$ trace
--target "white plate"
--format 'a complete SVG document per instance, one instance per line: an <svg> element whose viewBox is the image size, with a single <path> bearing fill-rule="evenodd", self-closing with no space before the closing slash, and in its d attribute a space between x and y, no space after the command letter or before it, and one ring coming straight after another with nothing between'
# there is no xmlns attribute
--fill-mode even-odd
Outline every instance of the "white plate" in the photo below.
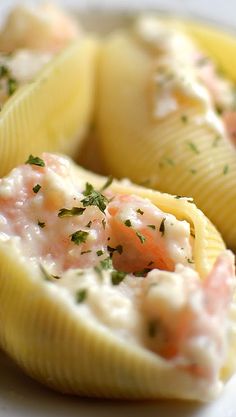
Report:
<svg viewBox="0 0 236 417"><path fill-rule="evenodd" d="M23 374L21 370L0 351L0 417L75 417L121 417L133 416L138 417L236 417L236 376L229 381L220 397L212 403L203 405L194 403L170 401L146 402L111 401L87 399L82 399L58 394L40 385ZM134 10L157 7L169 11L173 11L185 16L192 16L213 21L236 28L236 5L235 0L227 0L222 7L222 0L128 0L90 0L89 6L98 10L109 9L120 9L125 10L128 6ZM98 27L105 26L105 30L109 29L114 23L119 24L122 20L121 15L108 21L96 13L95 18L87 18L89 26L98 25ZM0 18L8 8L18 2L13 0L5 0L0 2ZM77 0L59 1L76 9ZM88 1L80 0L79 4L83 10L88 8Z"/></svg>
<svg viewBox="0 0 236 417"><path fill-rule="evenodd" d="M2 354L0 354L0 417L89 417L131 417L129 416L141 417L235 417L236 413L236 376L229 381L222 394L217 400L210 404L203 405L194 403L170 401L144 401L140 402L126 401L116 401L85 399L61 395L53 392L33 381L22 373L15 365Z"/></svg>

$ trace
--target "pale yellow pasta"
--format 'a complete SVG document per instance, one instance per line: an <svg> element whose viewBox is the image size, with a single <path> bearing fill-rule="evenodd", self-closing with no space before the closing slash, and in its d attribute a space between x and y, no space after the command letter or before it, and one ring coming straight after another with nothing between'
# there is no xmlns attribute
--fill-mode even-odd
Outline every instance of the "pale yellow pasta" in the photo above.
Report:
<svg viewBox="0 0 236 417"><path fill-rule="evenodd" d="M155 36L150 35L148 41L132 29L114 32L104 43L99 62L97 120L100 142L107 171L119 177L128 177L141 184L146 184L156 189L184 196L192 196L194 200L221 232L228 246L236 250L236 229L235 225L236 193L235 183L236 169L236 149L226 136L223 125L214 110L206 89L197 81L187 60L191 53L192 45L177 43L174 55L176 60L170 68L169 80L171 84L171 70L177 71L178 77L177 83L173 87L173 96L179 105L172 110L173 103L169 97L169 110L160 106L166 91L157 82L163 62L168 71L168 63L162 60L163 53L160 39L155 45ZM221 56L220 64L223 63L225 50L226 54L225 70L229 71L229 54L236 42L230 38L207 30L188 25L187 30L201 40L201 44L217 59ZM182 69L177 53L185 55L185 63ZM169 21L166 31L174 30L176 22ZM221 43L213 48L213 40L220 39ZM234 72L233 61L229 76ZM165 49L165 36L162 41Z"/></svg>
<svg viewBox="0 0 236 417"><path fill-rule="evenodd" d="M104 327L85 319L77 312L74 301L68 298L62 290L52 283L44 280L35 268L31 270L30 263L26 263L12 241L0 241L0 339L2 348L30 375L47 385L63 392L91 396L122 398L146 398L171 397L197 399L211 398L215 393L209 391L205 392L205 385L195 385L195 380L190 374L169 364L159 356L141 347L118 338ZM173 196L146 189L141 187L114 182L110 190L123 194L130 193L148 198L162 210L173 214L179 219L184 219L190 222L195 238L193 251L197 270L204 278L211 268L216 258L226 247L219 234L213 226L196 206L185 199L177 199ZM87 181L98 187L104 185L104 179L74 166L74 180ZM233 361L231 357L224 374L228 377L232 373Z"/></svg>
<svg viewBox="0 0 236 417"><path fill-rule="evenodd" d="M29 154L39 153L46 150L64 152L70 155L76 155L90 123L94 97L94 78L97 49L97 43L95 39L84 36L67 47L50 61L31 82L19 88L7 101L3 107L0 116L0 151L1 157L0 176L4 175L18 163L23 163Z"/></svg>

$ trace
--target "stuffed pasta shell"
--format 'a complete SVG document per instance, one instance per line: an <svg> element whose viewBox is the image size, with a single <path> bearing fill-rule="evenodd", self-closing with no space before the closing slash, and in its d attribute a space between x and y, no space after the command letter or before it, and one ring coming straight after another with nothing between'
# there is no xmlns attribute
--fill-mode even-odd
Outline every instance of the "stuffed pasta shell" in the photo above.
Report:
<svg viewBox="0 0 236 417"><path fill-rule="evenodd" d="M112 398L179 398L207 401L219 394L225 381L233 372L235 365L234 303L233 298L235 285L234 258L230 251L226 251L224 243L215 228L191 200L150 190L125 182L112 181L83 170L64 157L51 154L44 154L40 157L30 155L25 164L16 168L0 182L0 345L28 374L47 385L65 393Z"/></svg>
<svg viewBox="0 0 236 417"><path fill-rule="evenodd" d="M100 142L108 172L120 177L128 177L141 184L146 184L156 189L181 195L192 196L198 205L218 228L229 246L236 250L236 232L235 223L236 193L234 184L236 171L235 132L236 120L234 83L219 73L215 64L206 54L202 52L188 35L191 31L191 24L189 31L185 33L184 26L173 21L165 21L152 16L139 18L130 30L121 30L114 33L104 42L99 63L97 120ZM210 40L201 36L201 43L210 49ZM200 29L192 33L196 35L202 34ZM215 57L225 53L222 48Z"/></svg>
<svg viewBox="0 0 236 417"><path fill-rule="evenodd" d="M19 5L12 10L0 32L0 149L1 157L0 176L5 174L18 163L22 163L30 152L41 152L45 150L62 151L74 156L77 151L90 123L93 101L94 75L97 44L95 39L87 36L72 17L68 16L58 8L50 4L45 4L40 6L30 7Z"/></svg>

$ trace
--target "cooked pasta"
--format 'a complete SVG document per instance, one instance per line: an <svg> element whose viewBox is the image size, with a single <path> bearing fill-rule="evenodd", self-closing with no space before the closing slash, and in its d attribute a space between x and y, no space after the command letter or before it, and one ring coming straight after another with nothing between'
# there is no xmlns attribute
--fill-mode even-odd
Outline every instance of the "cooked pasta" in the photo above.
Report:
<svg viewBox="0 0 236 417"><path fill-rule="evenodd" d="M70 155L76 155L90 124L94 98L94 78L97 49L97 42L95 38L84 33L73 19L68 17L59 9L55 6L45 5L33 8L18 5L10 14L0 33L0 149L1 156L0 176L4 175L18 163L22 163L30 152L35 153L46 150L66 152Z"/></svg>
<svg viewBox="0 0 236 417"><path fill-rule="evenodd" d="M45 154L40 158L31 155L24 166L18 167L0 181L0 343L4 350L28 373L45 384L66 393L114 398L153 398L164 397L209 400L218 394L225 379L231 375L235 365L232 353L235 343L232 295L234 274L233 255L226 248L218 232L191 200L157 192L122 182L108 180L83 170L62 157ZM142 261L147 262L150 256L149 268L139 269Z"/></svg>
<svg viewBox="0 0 236 417"><path fill-rule="evenodd" d="M205 212L220 231L229 247L236 249L235 207L236 201L236 192L234 184L236 172L236 151L233 143L235 130L230 129L219 114L225 111L231 113L235 124L233 83L218 75L213 63L201 52L174 21L163 21L154 17L139 18L133 29L116 31L104 43L99 63L97 120L100 142L107 171L119 177L128 177L141 184L150 186L156 189L185 196L191 196L199 207ZM201 41L211 53L210 31L198 30L190 25L186 29L197 36L203 33L210 35ZM227 37L220 40L227 43L232 47ZM214 50L216 59L220 55Z"/></svg>

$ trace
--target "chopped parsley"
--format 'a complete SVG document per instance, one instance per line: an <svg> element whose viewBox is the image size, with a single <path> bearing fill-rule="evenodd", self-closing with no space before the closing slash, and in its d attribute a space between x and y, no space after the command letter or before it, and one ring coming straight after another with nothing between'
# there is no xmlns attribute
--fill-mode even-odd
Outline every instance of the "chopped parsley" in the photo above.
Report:
<svg viewBox="0 0 236 417"><path fill-rule="evenodd" d="M97 256L101 256L105 253L104 252L103 250L99 250L96 252Z"/></svg>
<svg viewBox="0 0 236 417"><path fill-rule="evenodd" d="M85 231L79 230L70 235L71 239L71 241L75 243L76 245L80 245L81 243L85 243L88 237L89 233Z"/></svg>
<svg viewBox="0 0 236 417"><path fill-rule="evenodd" d="M135 211L141 215L145 214L143 213L145 212L140 209L138 209Z"/></svg>
<svg viewBox="0 0 236 417"><path fill-rule="evenodd" d="M187 142L187 144L191 151L196 154L200 154L200 152L196 145L192 142Z"/></svg>
<svg viewBox="0 0 236 417"><path fill-rule="evenodd" d="M188 121L188 117L187 116L183 114L181 117L181 120L185 125Z"/></svg>
<svg viewBox="0 0 236 417"><path fill-rule="evenodd" d="M43 266L42 264L39 264L39 267L42 273L43 277L46 281L52 281L52 279L60 279L60 277L56 275L53 275L47 272L47 271Z"/></svg>
<svg viewBox="0 0 236 417"><path fill-rule="evenodd" d="M37 223L40 228L44 228L45 226L45 222L40 222L38 219L38 223Z"/></svg>
<svg viewBox="0 0 236 417"><path fill-rule="evenodd" d="M222 115L224 111L224 110L221 106L217 105L216 104L215 109L218 115Z"/></svg>
<svg viewBox="0 0 236 417"><path fill-rule="evenodd" d="M111 256L112 257L114 252L119 252L117 253L122 254L123 250L123 246L122 245L118 245L114 248L108 245L107 248L107 249Z"/></svg>
<svg viewBox="0 0 236 417"><path fill-rule="evenodd" d="M128 219L123 223L128 227L132 227L131 221Z"/></svg>
<svg viewBox="0 0 236 417"><path fill-rule="evenodd" d="M32 189L35 194L37 194L41 188L41 185L40 184L36 184L33 188L34 189Z"/></svg>
<svg viewBox="0 0 236 417"><path fill-rule="evenodd" d="M41 158L37 157L34 157L31 153L30 156L29 155L27 162L26 160L25 164L37 165L35 166L45 167L45 163Z"/></svg>
<svg viewBox="0 0 236 417"><path fill-rule="evenodd" d="M13 95L16 90L18 86L18 84L16 80L17 79L11 78L10 77L7 81L8 94L9 96Z"/></svg>
<svg viewBox="0 0 236 417"><path fill-rule="evenodd" d="M99 266L95 266L94 269L94 270L98 275L100 280L104 279L103 278L103 275L102 270Z"/></svg>
<svg viewBox="0 0 236 417"><path fill-rule="evenodd" d="M114 271L111 272L111 281L113 285L119 285L124 279L127 274L125 272L119 271L114 270Z"/></svg>
<svg viewBox="0 0 236 417"><path fill-rule="evenodd" d="M191 264L194 264L194 261L192 259L188 258L187 257L187 262Z"/></svg>
<svg viewBox="0 0 236 417"><path fill-rule="evenodd" d="M165 220L167 219L163 218L160 225L159 230L159 231L161 234L163 236L165 232Z"/></svg>
<svg viewBox="0 0 236 417"><path fill-rule="evenodd" d="M146 276L147 273L151 271L151 269L149 268L144 268L143 270L137 271L132 274L137 277L141 277Z"/></svg>
<svg viewBox="0 0 236 417"><path fill-rule="evenodd" d="M58 217L62 218L63 217L69 217L78 215L82 215L86 209L81 207L74 207L71 209L62 208L59 210Z"/></svg>
<svg viewBox="0 0 236 417"><path fill-rule="evenodd" d="M106 197L98 191L96 191L90 183L86 183L86 188L83 194L86 197L80 201L82 203L84 207L91 206L93 205L96 206L104 213L106 208L106 205L108 201Z"/></svg>
<svg viewBox="0 0 236 417"><path fill-rule="evenodd" d="M82 251L81 254L82 255L89 253L93 252L91 251L93 250L85 250L87 251Z"/></svg>
<svg viewBox="0 0 236 417"><path fill-rule="evenodd" d="M223 175L226 175L229 171L229 166L227 165L225 165L223 169Z"/></svg>
<svg viewBox="0 0 236 417"><path fill-rule="evenodd" d="M92 224L92 221L90 220L85 227L90 228Z"/></svg>
<svg viewBox="0 0 236 417"><path fill-rule="evenodd" d="M100 192L101 192L103 191L111 185L113 181L113 177L111 176L109 176L105 184L100 188Z"/></svg>
<svg viewBox="0 0 236 417"><path fill-rule="evenodd" d="M179 199L184 198L182 196L178 195L174 196L175 199Z"/></svg>
<svg viewBox="0 0 236 417"><path fill-rule="evenodd" d="M136 235L139 239L142 244L146 241L145 235L144 237L140 232L136 231Z"/></svg>
<svg viewBox="0 0 236 417"><path fill-rule="evenodd" d="M148 322L148 334L150 338L154 338L156 336L158 328L158 324L157 320L152 320Z"/></svg>
<svg viewBox="0 0 236 417"><path fill-rule="evenodd" d="M76 295L76 301L77 303L81 303L84 302L87 296L87 289L80 289L82 290L78 290L75 295Z"/></svg>
<svg viewBox="0 0 236 417"><path fill-rule="evenodd" d="M156 226L151 224L146 226L154 230L156 229Z"/></svg>
<svg viewBox="0 0 236 417"><path fill-rule="evenodd" d="M9 76L9 68L5 65L0 65L0 78L2 78L8 76Z"/></svg>
<svg viewBox="0 0 236 417"><path fill-rule="evenodd" d="M112 261L110 257L107 257L107 258L101 261L100 260L100 265L102 269L106 270L112 268Z"/></svg>
<svg viewBox="0 0 236 417"><path fill-rule="evenodd" d="M190 171L192 174L196 174L197 170L196 172L196 169L190 169Z"/></svg>

